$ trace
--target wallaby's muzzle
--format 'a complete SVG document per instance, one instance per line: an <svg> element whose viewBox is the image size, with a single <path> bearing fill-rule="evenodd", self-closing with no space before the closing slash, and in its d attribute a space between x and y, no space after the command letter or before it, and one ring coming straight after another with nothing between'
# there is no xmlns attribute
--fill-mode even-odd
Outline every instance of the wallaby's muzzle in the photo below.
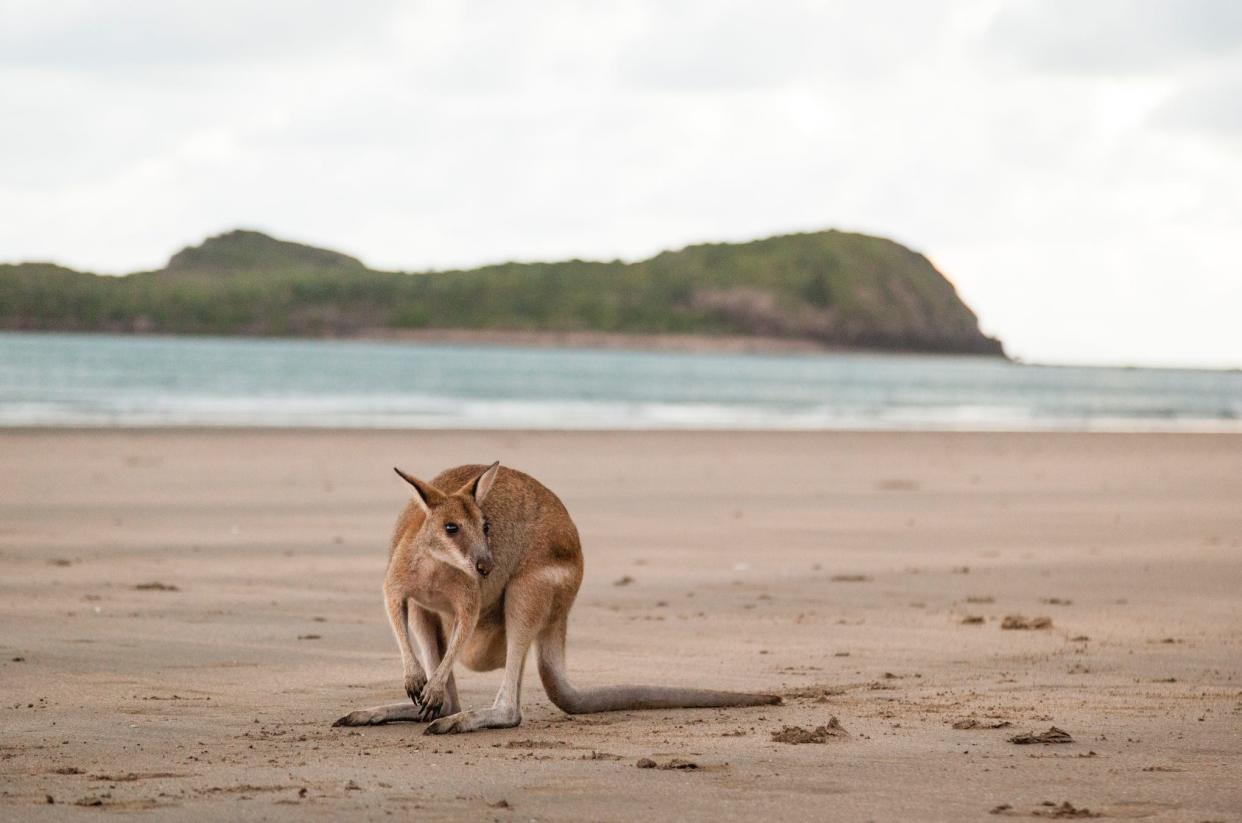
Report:
<svg viewBox="0 0 1242 823"><path fill-rule="evenodd" d="M475 564L476 569L482 577L486 577L490 574L494 567L494 560L489 556L487 557L479 558Z"/></svg>

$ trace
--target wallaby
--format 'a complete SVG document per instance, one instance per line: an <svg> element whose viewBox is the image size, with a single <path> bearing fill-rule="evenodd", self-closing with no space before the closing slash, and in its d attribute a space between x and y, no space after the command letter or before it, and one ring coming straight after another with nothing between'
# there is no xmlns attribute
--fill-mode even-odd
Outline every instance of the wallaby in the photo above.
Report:
<svg viewBox="0 0 1242 823"><path fill-rule="evenodd" d="M570 685L564 669L567 620L584 572L578 531L558 496L527 474L494 463L490 466L468 465L447 470L428 483L394 469L414 490L413 498L399 517L393 534L383 590L387 611L401 653L405 690L412 701L353 711L333 725L351 726L403 721L432 721L425 733L438 734L513 727L521 723L520 688L525 660L532 641L536 643L540 678L553 705L570 714L637 709L751 706L781 703L779 696L671 687L626 685L580 690ZM492 707L462 712L452 670L458 657L476 672L505 667L503 683Z"/></svg>

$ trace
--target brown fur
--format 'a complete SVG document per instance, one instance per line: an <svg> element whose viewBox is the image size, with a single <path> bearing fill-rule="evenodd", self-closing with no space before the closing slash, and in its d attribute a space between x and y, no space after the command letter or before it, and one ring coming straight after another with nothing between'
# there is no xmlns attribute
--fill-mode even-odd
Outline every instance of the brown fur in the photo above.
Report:
<svg viewBox="0 0 1242 823"><path fill-rule="evenodd" d="M428 734L514 726L520 722L520 689L522 669L531 643L537 644L540 677L551 701L569 714L625 709L762 705L781 702L776 696L649 686L618 686L580 691L569 684L565 673L564 654L568 615L582 580L583 562L578 531L558 496L527 474L493 464L460 466L441 473L428 484L398 471L416 493L399 517L393 533L384 585L385 602L402 655L406 690L412 702L355 711L337 721L337 725L362 725L405 720L432 720ZM457 659L478 672L505 667L505 680L491 709L461 712L452 671ZM452 535L444 528L451 523L458 528Z"/></svg>

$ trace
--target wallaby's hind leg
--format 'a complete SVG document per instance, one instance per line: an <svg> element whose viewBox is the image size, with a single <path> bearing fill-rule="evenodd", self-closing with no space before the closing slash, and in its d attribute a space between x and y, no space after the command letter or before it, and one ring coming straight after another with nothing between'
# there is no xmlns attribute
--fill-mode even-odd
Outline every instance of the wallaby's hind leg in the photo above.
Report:
<svg viewBox="0 0 1242 823"><path fill-rule="evenodd" d="M426 719L423 715L424 711L422 707L412 702L398 703L356 710L336 720L332 726L353 726L376 725L394 722L422 722Z"/></svg>
<svg viewBox="0 0 1242 823"><path fill-rule="evenodd" d="M527 580L511 580L505 592L505 618L506 646L505 672L503 682L492 707L480 710L463 711L437 720L428 726L425 733L432 734L462 733L491 728L510 728L521 724L520 689L525 660L532 642L547 622L550 606L545 585Z"/></svg>

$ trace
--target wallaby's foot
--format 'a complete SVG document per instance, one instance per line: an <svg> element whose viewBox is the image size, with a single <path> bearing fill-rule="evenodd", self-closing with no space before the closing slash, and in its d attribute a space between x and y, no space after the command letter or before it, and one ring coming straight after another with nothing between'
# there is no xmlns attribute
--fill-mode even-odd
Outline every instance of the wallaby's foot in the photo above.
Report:
<svg viewBox="0 0 1242 823"><path fill-rule="evenodd" d="M432 709L413 703L401 703L356 710L336 720L332 725L336 727L343 726L357 726L378 725L396 722L426 722L451 715L446 706L437 706Z"/></svg>
<svg viewBox="0 0 1242 823"><path fill-rule="evenodd" d="M336 720L332 726L355 726L376 725L394 722L407 721L418 722L423 708L413 703L400 703L356 710Z"/></svg>
<svg viewBox="0 0 1242 823"><path fill-rule="evenodd" d="M489 709L465 711L441 718L431 723L423 733L435 735L463 733L486 729L512 728L518 726L521 721L520 711L516 708L500 708L494 707Z"/></svg>

